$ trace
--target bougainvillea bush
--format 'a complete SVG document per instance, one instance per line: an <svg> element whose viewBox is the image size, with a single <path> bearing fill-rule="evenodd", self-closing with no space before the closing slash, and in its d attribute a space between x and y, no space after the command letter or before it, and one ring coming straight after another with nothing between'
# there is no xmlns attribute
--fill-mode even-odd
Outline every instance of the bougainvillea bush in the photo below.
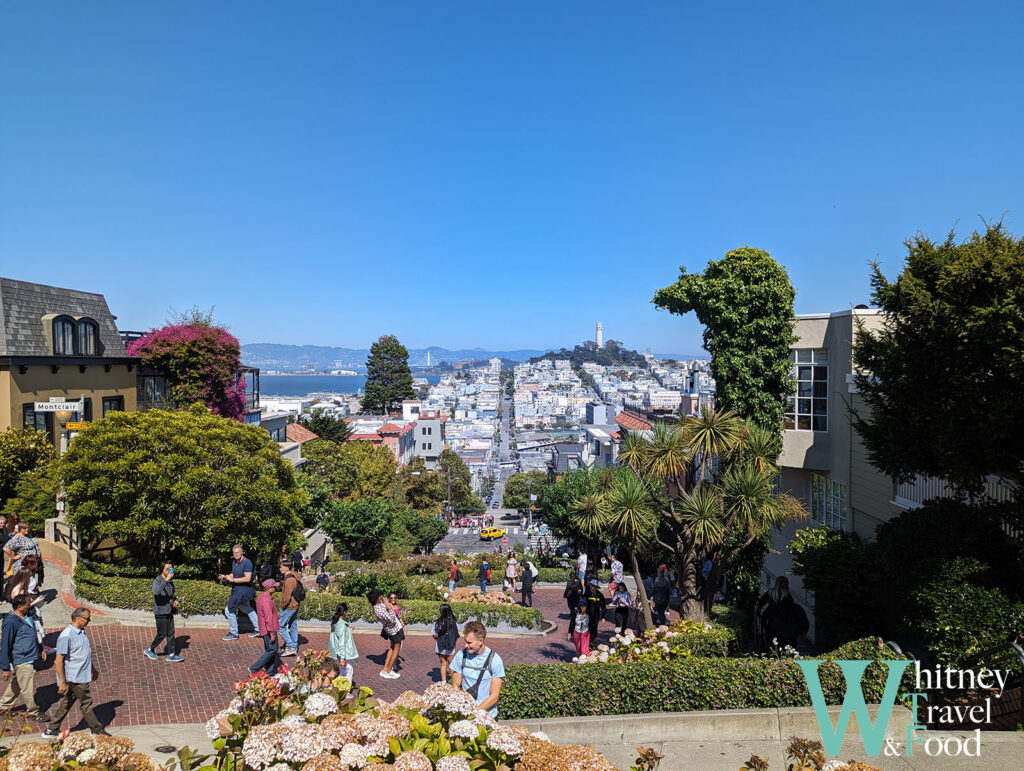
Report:
<svg viewBox="0 0 1024 771"><path fill-rule="evenodd" d="M203 403L216 414L235 419L241 416L245 407L245 382L239 377L240 357L240 341L221 327L199 323L193 324L174 324L153 330L128 345L128 354L142 359L142 365L167 374L170 399L180 408L186 408L197 402Z"/></svg>
<svg viewBox="0 0 1024 771"><path fill-rule="evenodd" d="M227 708L206 723L221 768L261 771L345 771L364 768L401 771L493 771L516 768L520 771L609 771L616 768L592 748L578 745L562 746L551 743L542 733L529 733L525 728L501 726L466 693L445 683L435 683L422 694L406 691L391 703L377 698L366 686L353 693L351 682L342 676L329 681L324 674L325 651L306 651L293 668L271 676L261 673L236 685L236 695Z"/></svg>

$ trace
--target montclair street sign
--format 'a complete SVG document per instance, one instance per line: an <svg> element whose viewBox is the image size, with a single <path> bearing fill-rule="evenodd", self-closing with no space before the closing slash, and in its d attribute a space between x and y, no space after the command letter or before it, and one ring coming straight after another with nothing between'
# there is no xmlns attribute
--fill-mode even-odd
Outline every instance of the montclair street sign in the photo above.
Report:
<svg viewBox="0 0 1024 771"><path fill-rule="evenodd" d="M84 412L84 402L81 400L71 401L67 401L60 397L52 397L48 402L34 402L34 412L60 412L64 411L80 413Z"/></svg>

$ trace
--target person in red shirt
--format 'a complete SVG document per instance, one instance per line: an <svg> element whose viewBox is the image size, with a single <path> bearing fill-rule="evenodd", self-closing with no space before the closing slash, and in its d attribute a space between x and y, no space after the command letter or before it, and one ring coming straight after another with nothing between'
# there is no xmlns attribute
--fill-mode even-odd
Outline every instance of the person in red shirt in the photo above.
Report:
<svg viewBox="0 0 1024 771"><path fill-rule="evenodd" d="M262 582L263 591L258 595L256 602L256 611L258 622L258 630L264 641L265 651L258 661L248 669L252 673L263 670L269 675L275 675L280 664L280 655L278 639L279 625L279 616L272 592L279 585L276 580L269 578Z"/></svg>

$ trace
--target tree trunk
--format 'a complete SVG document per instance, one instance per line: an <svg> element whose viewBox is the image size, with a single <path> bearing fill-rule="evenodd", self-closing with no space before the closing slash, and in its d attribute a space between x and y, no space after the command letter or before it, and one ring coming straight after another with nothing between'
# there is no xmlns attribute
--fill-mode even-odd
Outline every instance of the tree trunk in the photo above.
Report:
<svg viewBox="0 0 1024 771"><path fill-rule="evenodd" d="M650 604L641 576L635 551L636 550L630 549L630 553L634 577L637 584L637 592L640 599L640 608L642 612L644 621L645 629L649 629L653 627Z"/></svg>
<svg viewBox="0 0 1024 771"><path fill-rule="evenodd" d="M727 557L713 562L712 569L702 588L702 602L706 615L710 617L715 595L723 574Z"/></svg>
<svg viewBox="0 0 1024 771"><path fill-rule="evenodd" d="M706 620L706 615L699 589L699 567L697 555L694 549L690 549L685 555L676 555L678 577L677 582L680 600L680 614L682 618L701 621Z"/></svg>

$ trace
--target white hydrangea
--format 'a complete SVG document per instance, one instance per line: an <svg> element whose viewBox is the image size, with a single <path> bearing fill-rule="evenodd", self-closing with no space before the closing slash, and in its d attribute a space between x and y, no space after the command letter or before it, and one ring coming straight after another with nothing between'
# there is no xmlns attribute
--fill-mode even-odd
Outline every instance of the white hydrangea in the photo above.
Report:
<svg viewBox="0 0 1024 771"><path fill-rule="evenodd" d="M77 755L76 760L80 763L87 763L95 759L97 752L95 748L87 748Z"/></svg>
<svg viewBox="0 0 1024 771"><path fill-rule="evenodd" d="M206 722L205 727L205 731L208 737L212 740L218 738L220 735L220 730L217 717L213 717Z"/></svg>
<svg viewBox="0 0 1024 771"><path fill-rule="evenodd" d="M471 740L475 740L478 736L479 730L479 726L471 720L460 720L452 723L448 729L448 735L453 738L461 738Z"/></svg>
<svg viewBox="0 0 1024 771"><path fill-rule="evenodd" d="M551 742L548 736L545 732L541 731L537 731L532 733L531 732L531 736L542 741L547 742Z"/></svg>
<svg viewBox="0 0 1024 771"><path fill-rule="evenodd" d="M481 709L475 709L472 713L471 718L477 725L490 730L498 727L498 722L488 711Z"/></svg>
<svg viewBox="0 0 1024 771"><path fill-rule="evenodd" d="M367 759L370 755L370 748L358 743L347 743L341 750L338 755L339 760L344 764L362 769L366 764Z"/></svg>
<svg viewBox="0 0 1024 771"><path fill-rule="evenodd" d="M459 756L446 756L439 759L435 767L437 771L471 771L471 766L469 762L465 757Z"/></svg>
<svg viewBox="0 0 1024 771"><path fill-rule="evenodd" d="M304 708L305 713L308 717L315 718L322 717L337 712L337 703L333 696L325 693L314 693L307 698Z"/></svg>
<svg viewBox="0 0 1024 771"><path fill-rule="evenodd" d="M503 726L498 726L490 731L486 741L487 747L498 750L510 756L517 756L521 754L523 750L522 743L519 736L513 729Z"/></svg>
<svg viewBox="0 0 1024 771"><path fill-rule="evenodd" d="M446 683L435 683L427 688L423 695L424 701L429 708L439 708L451 714L471 715L476 708L476 702L469 694Z"/></svg>

